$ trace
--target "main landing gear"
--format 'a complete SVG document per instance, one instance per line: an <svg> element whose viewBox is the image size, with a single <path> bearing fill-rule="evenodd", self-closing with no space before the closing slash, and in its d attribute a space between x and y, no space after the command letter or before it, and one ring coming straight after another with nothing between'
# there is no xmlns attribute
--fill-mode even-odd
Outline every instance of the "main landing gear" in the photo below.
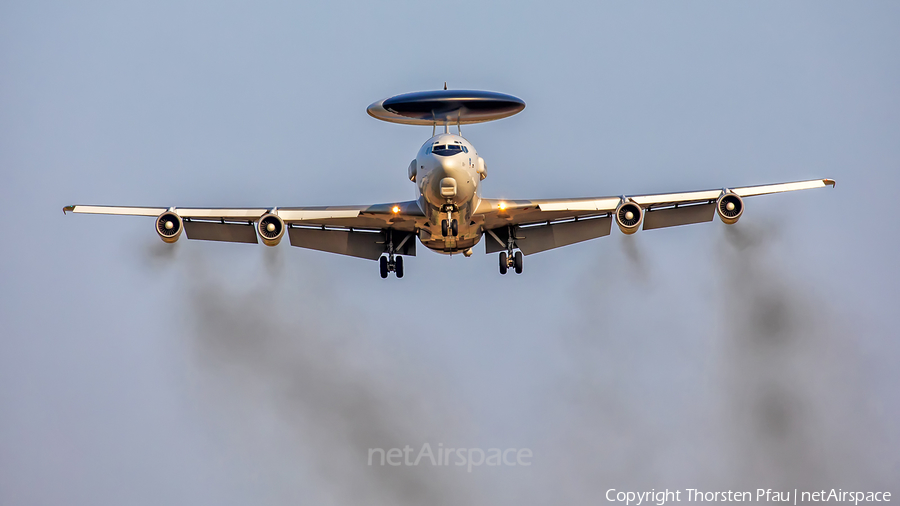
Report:
<svg viewBox="0 0 900 506"><path fill-rule="evenodd" d="M380 274L382 278L387 278L390 272L394 272L397 278L402 278L404 273L403 268L403 257L399 256L390 255L390 259L386 256L382 256L379 260Z"/></svg>
<svg viewBox="0 0 900 506"><path fill-rule="evenodd" d="M505 275L512 266L517 274L521 274L523 271L523 255L521 251L514 251L515 245L514 234L511 228L508 235L507 248L507 252L501 252L499 256L499 267L501 275Z"/></svg>
<svg viewBox="0 0 900 506"><path fill-rule="evenodd" d="M520 250L513 253L501 252L499 258L500 263L499 268L502 275L507 273L509 268L513 268L517 274L521 274L523 271L523 255Z"/></svg>
<svg viewBox="0 0 900 506"><path fill-rule="evenodd" d="M402 278L404 273L403 264L403 257L398 254L395 257L395 252L401 249L406 242L412 235L407 234L395 249L393 239L393 229L386 230L387 248L387 255L379 257L379 266L381 278L387 278L390 272L394 272L397 278Z"/></svg>

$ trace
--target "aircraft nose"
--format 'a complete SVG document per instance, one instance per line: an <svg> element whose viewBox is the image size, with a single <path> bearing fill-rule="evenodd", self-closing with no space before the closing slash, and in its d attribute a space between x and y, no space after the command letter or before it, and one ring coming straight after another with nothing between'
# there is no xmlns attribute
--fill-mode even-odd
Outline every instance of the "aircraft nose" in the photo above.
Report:
<svg viewBox="0 0 900 506"><path fill-rule="evenodd" d="M440 180L440 192L441 196L446 198L455 197L457 194L457 182L455 178L451 177L445 177Z"/></svg>
<svg viewBox="0 0 900 506"><path fill-rule="evenodd" d="M450 172L457 171L461 168L466 167L466 161L463 157L457 156L452 156L448 157L441 157L440 162L441 166L446 172Z"/></svg>
<svg viewBox="0 0 900 506"><path fill-rule="evenodd" d="M435 157L436 165L430 175L427 193L436 202L443 202L449 199L458 203L470 198L475 189L469 184L472 178L467 170L468 157L458 156Z"/></svg>

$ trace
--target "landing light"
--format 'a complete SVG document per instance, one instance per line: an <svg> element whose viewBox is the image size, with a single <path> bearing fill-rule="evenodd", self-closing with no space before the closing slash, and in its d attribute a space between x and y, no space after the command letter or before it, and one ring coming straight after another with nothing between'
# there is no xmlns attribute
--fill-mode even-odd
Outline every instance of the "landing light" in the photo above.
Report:
<svg viewBox="0 0 900 506"><path fill-rule="evenodd" d="M396 214L400 212L400 207L396 205L392 207L392 211L395 215Z"/></svg>
<svg viewBox="0 0 900 506"><path fill-rule="evenodd" d="M498 206L501 211L505 210L507 206L508 205L504 202L500 202Z"/></svg>

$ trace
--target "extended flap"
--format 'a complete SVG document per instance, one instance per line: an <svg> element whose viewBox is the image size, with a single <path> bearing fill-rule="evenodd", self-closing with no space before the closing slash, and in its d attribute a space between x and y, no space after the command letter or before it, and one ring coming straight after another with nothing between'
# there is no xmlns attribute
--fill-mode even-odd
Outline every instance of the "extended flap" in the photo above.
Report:
<svg viewBox="0 0 900 506"><path fill-rule="evenodd" d="M575 221L516 229L516 245L526 255L532 254L604 236L609 235L612 221L610 217L587 219Z"/></svg>
<svg viewBox="0 0 900 506"><path fill-rule="evenodd" d="M188 239L199 240L250 243L258 243L257 234L254 226L250 224L222 223L190 221L185 221L183 226Z"/></svg>
<svg viewBox="0 0 900 506"><path fill-rule="evenodd" d="M713 220L715 211L715 203L702 204L654 210L649 210L645 212L643 223L643 230L669 227L697 223L708 222Z"/></svg>
<svg viewBox="0 0 900 506"><path fill-rule="evenodd" d="M484 236L485 253L489 254L501 251L506 251L509 234L509 227L503 227L485 231Z"/></svg>
<svg viewBox="0 0 900 506"><path fill-rule="evenodd" d="M288 229L290 244L294 246L374 260L378 259L386 250L385 235L381 232L368 232L337 230L330 230L293 227Z"/></svg>

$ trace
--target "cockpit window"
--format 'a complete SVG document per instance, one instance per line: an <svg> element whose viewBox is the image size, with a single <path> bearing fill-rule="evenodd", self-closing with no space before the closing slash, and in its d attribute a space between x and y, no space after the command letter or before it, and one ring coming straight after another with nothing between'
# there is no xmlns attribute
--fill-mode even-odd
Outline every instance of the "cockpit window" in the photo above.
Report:
<svg viewBox="0 0 900 506"><path fill-rule="evenodd" d="M463 152L463 146L453 144L445 145L441 145L434 145L432 151L435 154L441 156L452 156Z"/></svg>

